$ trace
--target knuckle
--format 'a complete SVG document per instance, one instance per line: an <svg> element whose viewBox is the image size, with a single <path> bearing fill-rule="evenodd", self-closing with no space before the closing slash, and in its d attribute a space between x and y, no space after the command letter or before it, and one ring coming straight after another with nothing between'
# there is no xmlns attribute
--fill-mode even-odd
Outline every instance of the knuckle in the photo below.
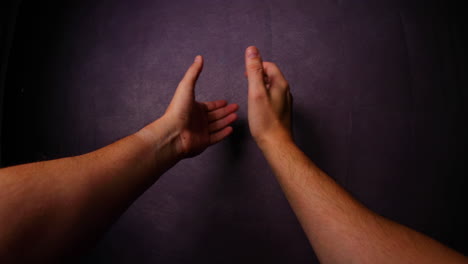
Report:
<svg viewBox="0 0 468 264"><path fill-rule="evenodd" d="M252 93L251 94L251 98L256 101L260 101L265 99L266 95L265 93L258 92L254 92Z"/></svg>
<svg viewBox="0 0 468 264"><path fill-rule="evenodd" d="M267 67L271 68L272 66L273 64L274 66L274 63L266 61L264 61L263 64L266 68Z"/></svg>
<svg viewBox="0 0 468 264"><path fill-rule="evenodd" d="M280 72L279 68L276 63L272 62L268 62L268 67L270 68L275 72Z"/></svg>
<svg viewBox="0 0 468 264"><path fill-rule="evenodd" d="M251 72L255 72L255 73L259 72L263 72L263 68L260 64L256 63L251 64L247 65L247 69Z"/></svg>
<svg viewBox="0 0 468 264"><path fill-rule="evenodd" d="M281 91L285 93L286 93L290 92L290 88L288 83L284 81L280 80L279 80L275 83L275 87Z"/></svg>

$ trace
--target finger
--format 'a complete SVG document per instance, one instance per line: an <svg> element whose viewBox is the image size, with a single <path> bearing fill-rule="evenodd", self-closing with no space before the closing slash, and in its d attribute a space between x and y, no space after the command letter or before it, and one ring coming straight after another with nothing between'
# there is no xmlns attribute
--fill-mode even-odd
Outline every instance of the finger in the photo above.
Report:
<svg viewBox="0 0 468 264"><path fill-rule="evenodd" d="M265 74L268 78L268 83L272 86L276 88L277 87L284 88L287 86L287 82L284 76L276 64L271 62L263 62L263 66L264 68Z"/></svg>
<svg viewBox="0 0 468 264"><path fill-rule="evenodd" d="M264 74L263 77L264 75L264 81L267 82L269 80L268 75ZM247 72L245 70L244 74L245 78L248 78ZM265 65L265 62L263 62L263 66L264 64ZM264 70L265 70L265 66L264 66Z"/></svg>
<svg viewBox="0 0 468 264"><path fill-rule="evenodd" d="M277 68L277 69L284 79L284 77L283 75L277 66L274 63L270 62L266 62L264 61L262 62L264 70L267 71L267 68ZM248 76L247 71L244 71L244 75L247 79ZM270 75L274 72L270 71L269 75Z"/></svg>
<svg viewBox="0 0 468 264"><path fill-rule="evenodd" d="M212 133L214 132L222 129L229 125L237 119L237 115L236 113L232 113L220 119L209 124L208 129L209 132Z"/></svg>
<svg viewBox="0 0 468 264"><path fill-rule="evenodd" d="M208 113L208 121L210 122L215 121L224 117L238 110L239 106L236 104L230 104L230 105L218 109Z"/></svg>
<svg viewBox="0 0 468 264"><path fill-rule="evenodd" d="M196 56L194 61L185 74L183 78L179 83L174 94L171 104L178 105L176 108L190 101L195 99L195 93L194 91L196 82L203 67L203 59L201 55Z"/></svg>
<svg viewBox="0 0 468 264"><path fill-rule="evenodd" d="M250 46L246 49L245 56L245 60L246 68L248 79L249 93L251 92L257 94L262 94L266 93L266 89L264 81L264 71L262 61L260 54L258 50L255 46Z"/></svg>
<svg viewBox="0 0 468 264"><path fill-rule="evenodd" d="M222 140L228 136L232 133L233 129L233 128L229 126L217 132L210 135L210 145L216 144L217 143Z"/></svg>
<svg viewBox="0 0 468 264"><path fill-rule="evenodd" d="M191 89L194 89L196 83L203 68L203 58L201 55L197 55L194 61L185 74L182 80L180 81L185 85L182 85Z"/></svg>
<svg viewBox="0 0 468 264"><path fill-rule="evenodd" d="M227 101L225 100L218 100L216 101L206 102L202 103L206 106L206 110L208 111L212 111L225 106L227 105Z"/></svg>
<svg viewBox="0 0 468 264"><path fill-rule="evenodd" d="M271 77L269 76L268 75L266 67L265 68L266 63L270 63L268 62L263 62L264 70L265 72L263 76L264 81L266 89L267 89L268 91L271 86ZM247 79L248 77L247 72L245 70L244 74Z"/></svg>

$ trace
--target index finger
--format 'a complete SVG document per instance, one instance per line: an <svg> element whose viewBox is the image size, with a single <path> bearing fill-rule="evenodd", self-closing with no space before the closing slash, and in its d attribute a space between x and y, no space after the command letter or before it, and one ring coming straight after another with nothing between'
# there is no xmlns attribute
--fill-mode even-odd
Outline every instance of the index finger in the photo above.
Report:
<svg viewBox="0 0 468 264"><path fill-rule="evenodd" d="M283 87L287 86L287 82L288 83L283 74L276 64L271 62L263 62L264 70L266 75L268 76L269 82L272 86L278 86Z"/></svg>
<svg viewBox="0 0 468 264"><path fill-rule="evenodd" d="M275 64L271 62L263 62L264 76L264 78L266 74L271 83L271 80L274 80L278 82L282 81L286 81L286 80L283 74L276 64ZM244 75L247 79L248 77L247 70L246 72L245 70Z"/></svg>

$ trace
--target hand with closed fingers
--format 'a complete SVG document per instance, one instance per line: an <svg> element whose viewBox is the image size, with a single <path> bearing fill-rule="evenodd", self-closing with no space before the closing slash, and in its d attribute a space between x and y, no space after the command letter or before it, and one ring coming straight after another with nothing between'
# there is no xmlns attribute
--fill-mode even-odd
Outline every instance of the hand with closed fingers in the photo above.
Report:
<svg viewBox="0 0 468 264"><path fill-rule="evenodd" d="M292 97L288 83L277 65L271 62L263 62L260 54L258 50L255 46L249 46L246 50L245 54L246 76L248 79L248 118L250 130L253 137L260 147L264 141L285 140L292 140L291 121Z"/></svg>

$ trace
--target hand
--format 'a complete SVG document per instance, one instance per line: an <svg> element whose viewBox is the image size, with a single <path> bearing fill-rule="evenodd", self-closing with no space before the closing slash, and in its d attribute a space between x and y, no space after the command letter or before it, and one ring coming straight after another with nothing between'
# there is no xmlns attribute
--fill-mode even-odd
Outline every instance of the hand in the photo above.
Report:
<svg viewBox="0 0 468 264"><path fill-rule="evenodd" d="M208 102L196 102L194 88L203 67L203 60L202 56L197 56L195 61L189 68L177 88L171 102L162 118L161 119L165 120L164 125L174 132L176 136L174 143L176 153L180 154L183 158L196 156L204 151L207 147L216 143L222 140L232 133L233 129L229 125L237 119L237 115L235 112L239 108L237 104L227 104L227 100L220 100ZM155 124L154 129L158 128Z"/></svg>
<svg viewBox="0 0 468 264"><path fill-rule="evenodd" d="M248 79L248 120L251 133L253 137L259 146L266 142L272 142L285 139L292 140L291 123L291 118L292 96L289 90L289 85L280 70L274 63L268 62L263 62L258 50L255 46L251 46L246 49L245 57L246 69L246 76ZM256 52L258 54L249 57L249 50Z"/></svg>

